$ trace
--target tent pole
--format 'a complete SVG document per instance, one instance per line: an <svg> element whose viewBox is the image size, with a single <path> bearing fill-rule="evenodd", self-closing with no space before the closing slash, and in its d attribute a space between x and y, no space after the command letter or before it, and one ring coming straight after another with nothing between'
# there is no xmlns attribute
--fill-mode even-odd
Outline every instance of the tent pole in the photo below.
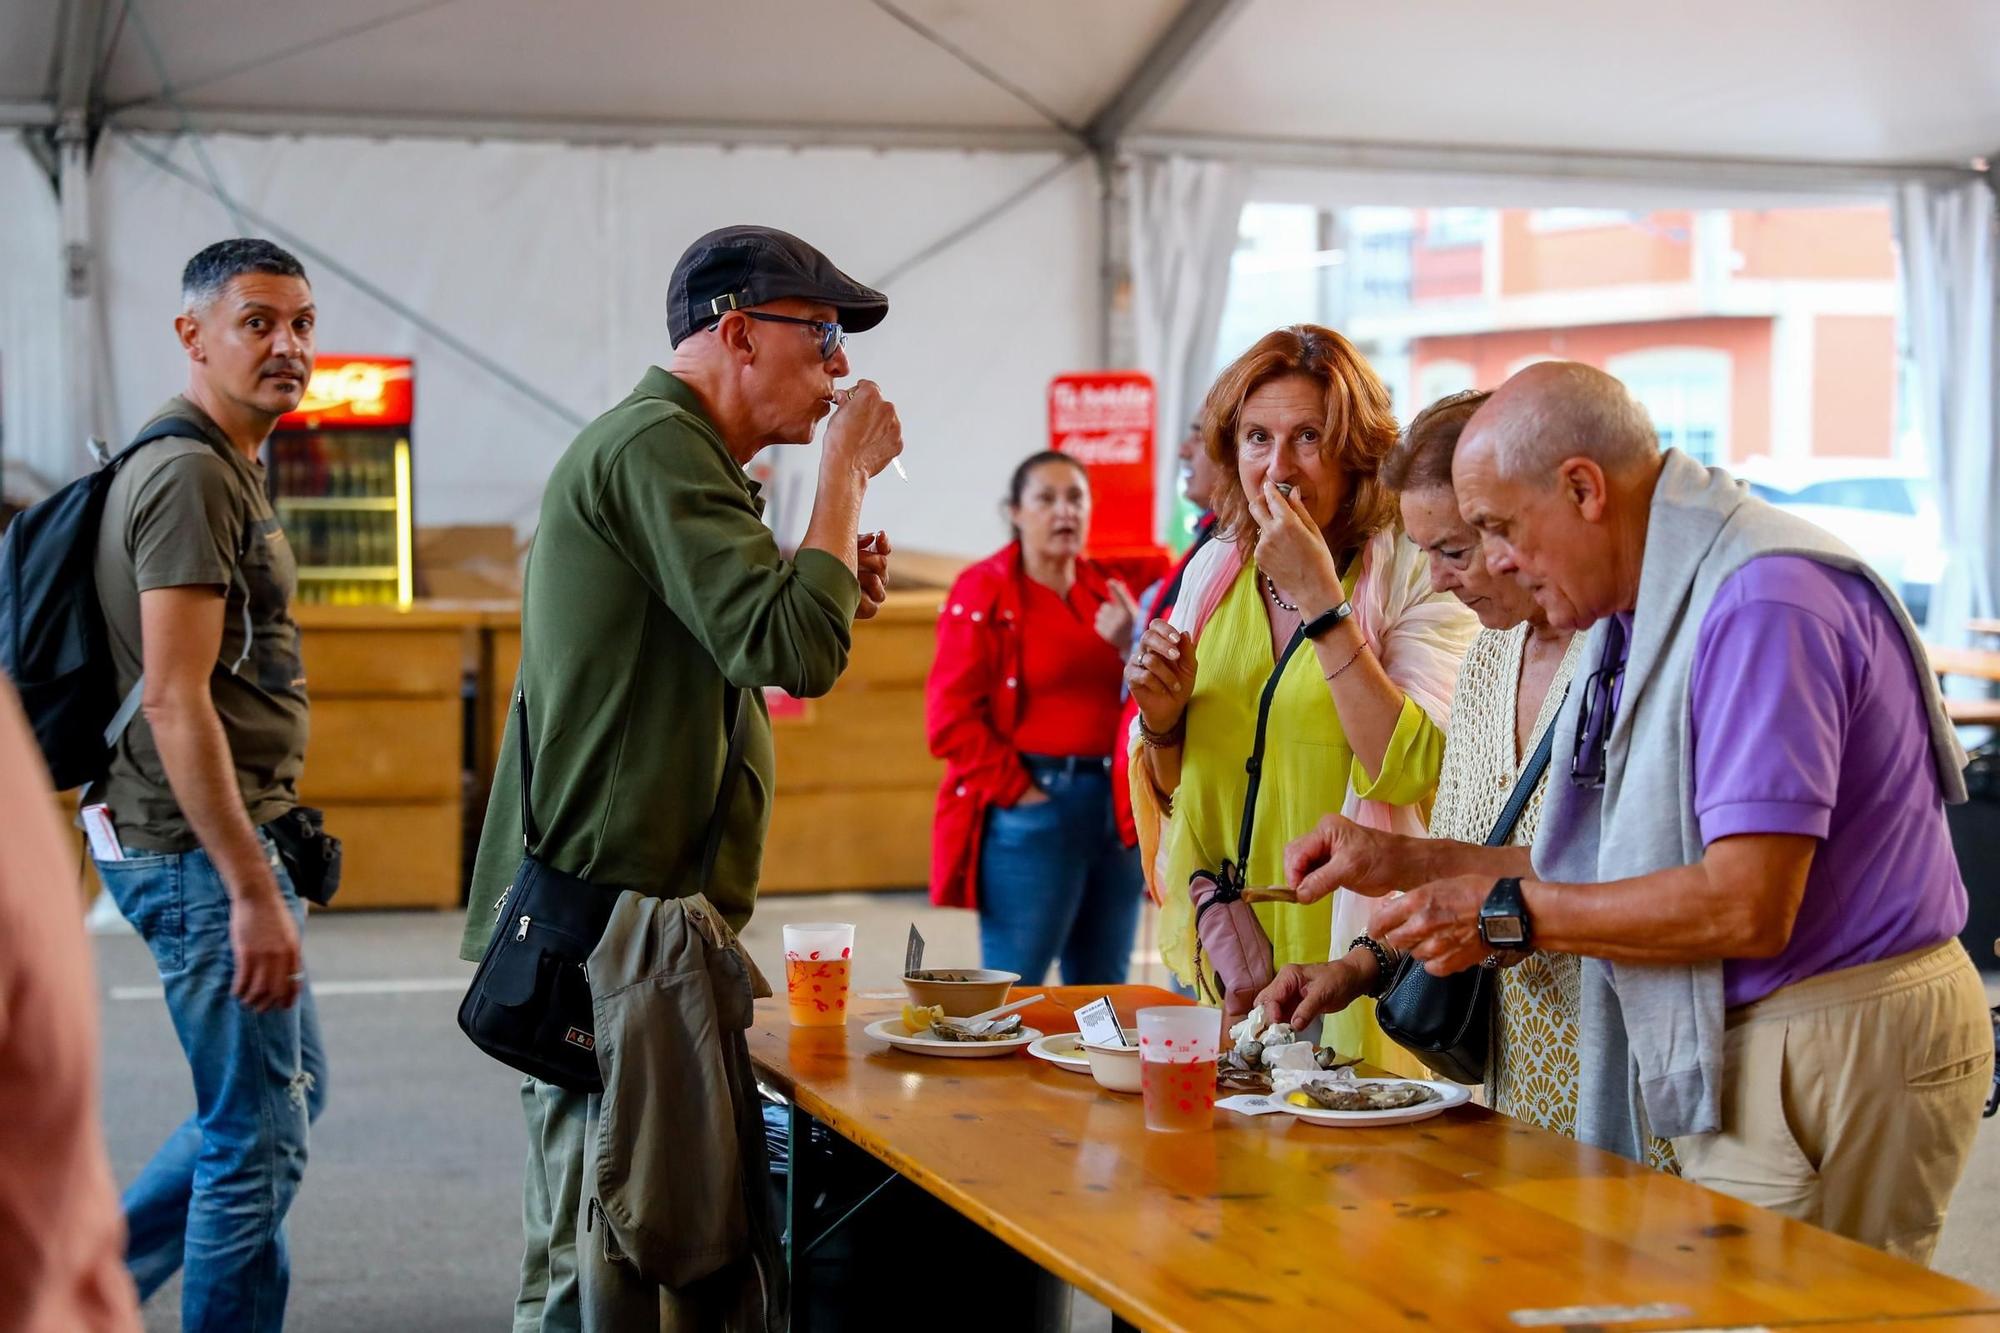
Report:
<svg viewBox="0 0 2000 1333"><path fill-rule="evenodd" d="M1101 369L1130 367L1136 359L1131 301L1131 268L1129 220L1130 173L1113 149L1103 149L1095 155L1099 186L1100 249L1097 360Z"/></svg>
<svg viewBox="0 0 2000 1333"><path fill-rule="evenodd" d="M98 126L97 58L107 0L75 0L66 9L57 53L54 139L64 282L62 329L65 389L63 462L74 472L93 466L87 441L102 434L97 410L95 340L98 278L89 178L90 151Z"/></svg>
<svg viewBox="0 0 2000 1333"><path fill-rule="evenodd" d="M98 420L94 339L98 266L95 261L87 134L80 122L66 121L57 134L58 183L64 280L62 327L64 377L63 464L71 475L95 466L87 441L102 436L102 423Z"/></svg>

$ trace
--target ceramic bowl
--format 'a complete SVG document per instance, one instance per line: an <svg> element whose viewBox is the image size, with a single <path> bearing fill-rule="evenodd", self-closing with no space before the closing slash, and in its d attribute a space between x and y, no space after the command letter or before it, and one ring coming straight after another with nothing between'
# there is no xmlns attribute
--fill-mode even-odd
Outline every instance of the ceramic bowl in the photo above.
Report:
<svg viewBox="0 0 2000 1333"><path fill-rule="evenodd" d="M1142 1075L1136 1029L1125 1029L1129 1046L1119 1047L1080 1043L1089 1063L1092 1076L1101 1087L1114 1092L1136 1094L1141 1092Z"/></svg>
<svg viewBox="0 0 2000 1333"><path fill-rule="evenodd" d="M1005 1004L1007 991L1021 979L1018 973L981 969L926 969L904 975L902 979L912 1004L918 1006L941 1006L945 1015L951 1017L969 1017Z"/></svg>

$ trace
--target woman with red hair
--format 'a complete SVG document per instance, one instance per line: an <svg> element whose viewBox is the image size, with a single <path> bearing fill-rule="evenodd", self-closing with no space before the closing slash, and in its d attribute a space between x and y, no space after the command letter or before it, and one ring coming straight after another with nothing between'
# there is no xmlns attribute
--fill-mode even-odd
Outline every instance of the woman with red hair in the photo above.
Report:
<svg viewBox="0 0 2000 1333"><path fill-rule="evenodd" d="M1262 985L1257 970L1339 956L1367 924L1364 902L1344 893L1313 904L1259 903L1254 910L1272 953L1241 976L1218 975L1196 964L1197 921L1189 881L1235 861L1250 783L1246 770L1270 678L1289 644L1300 639L1270 692L1250 854L1233 875L1244 886L1283 884L1283 848L1333 809L1370 825L1418 834L1438 779L1453 680L1478 623L1452 596L1431 591L1424 555L1399 530L1395 497L1376 475L1399 434L1387 392L1374 371L1345 338L1330 329L1302 324L1269 333L1222 373L1203 408L1204 445L1218 466L1218 536L1190 564L1172 618L1148 625L1125 676L1141 711L1132 736L1132 785L1145 866L1162 904L1162 955L1171 969L1237 1016ZM1328 1020L1327 1041L1346 1053L1409 1068L1411 1062L1382 1038L1365 1001Z"/></svg>

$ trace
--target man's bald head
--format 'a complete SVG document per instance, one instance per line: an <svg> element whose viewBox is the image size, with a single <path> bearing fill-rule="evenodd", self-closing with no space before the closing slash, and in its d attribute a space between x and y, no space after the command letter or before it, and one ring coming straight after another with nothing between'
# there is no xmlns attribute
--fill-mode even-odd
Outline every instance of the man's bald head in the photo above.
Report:
<svg viewBox="0 0 2000 1333"><path fill-rule="evenodd" d="M1452 462L1454 489L1463 519L1482 534L1481 548L1491 573L1513 577L1532 593L1553 627L1574 630L1634 605L1651 493L1662 459L1649 417L1615 378L1578 363L1550 362L1528 367L1504 384L1467 424Z"/></svg>
<svg viewBox="0 0 2000 1333"><path fill-rule="evenodd" d="M1509 379L1467 425L1460 449L1489 450L1501 478L1551 486L1563 461L1580 457L1595 460L1608 475L1621 476L1658 463L1658 437L1645 410L1617 379L1594 367L1573 361L1535 363Z"/></svg>

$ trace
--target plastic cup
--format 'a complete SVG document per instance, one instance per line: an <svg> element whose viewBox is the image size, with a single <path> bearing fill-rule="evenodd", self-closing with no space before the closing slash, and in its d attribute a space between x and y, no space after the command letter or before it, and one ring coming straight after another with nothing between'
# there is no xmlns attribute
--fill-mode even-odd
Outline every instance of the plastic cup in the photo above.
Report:
<svg viewBox="0 0 2000 1333"><path fill-rule="evenodd" d="M811 923L783 926L787 993L792 1025L804 1027L840 1026L846 1023L855 925L839 923Z"/></svg>
<svg viewBox="0 0 2000 1333"><path fill-rule="evenodd" d="M1221 1029L1220 1011L1202 1006L1170 1006L1143 1009L1137 1012L1141 1069L1141 1088L1147 1129L1169 1132L1205 1131L1213 1127L1217 1082L1217 1060Z"/></svg>

